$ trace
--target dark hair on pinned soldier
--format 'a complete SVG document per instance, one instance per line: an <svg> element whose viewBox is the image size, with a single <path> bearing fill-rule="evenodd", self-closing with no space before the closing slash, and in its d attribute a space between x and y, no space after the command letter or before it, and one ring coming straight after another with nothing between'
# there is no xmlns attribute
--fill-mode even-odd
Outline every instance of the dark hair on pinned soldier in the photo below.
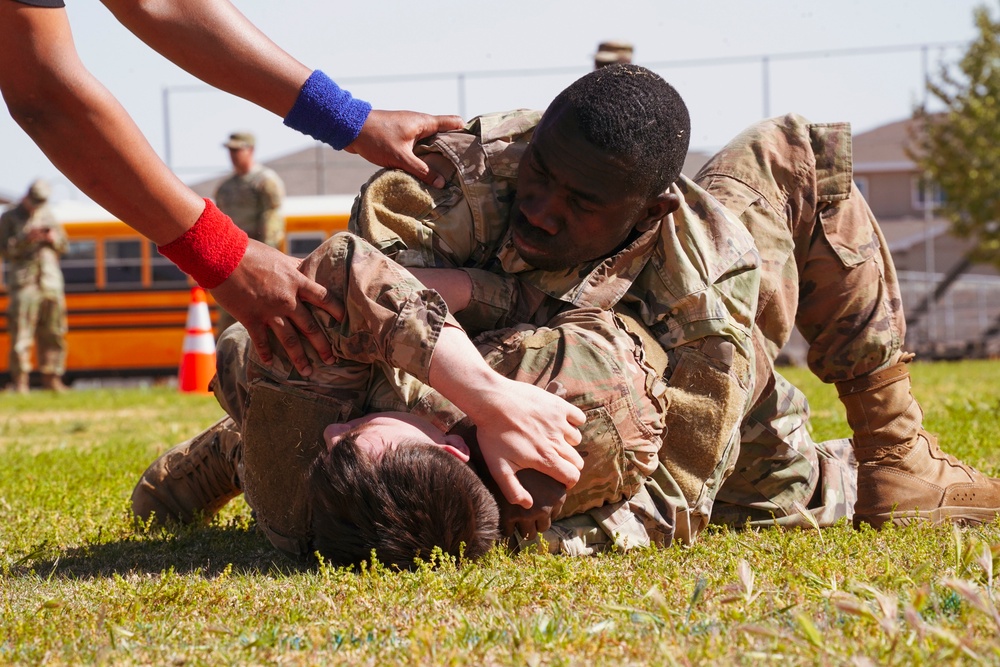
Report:
<svg viewBox="0 0 1000 667"><path fill-rule="evenodd" d="M660 76L643 67L628 63L618 63L601 68L580 78L559 94L551 104L545 115L568 111L573 113L585 138L596 147L609 153L631 160L635 168L631 186L648 189L649 197L659 194L677 179L681 172L690 142L690 118L686 105L677 91Z"/></svg>
<svg viewBox="0 0 1000 667"><path fill-rule="evenodd" d="M357 565L370 559L373 552L380 563L405 570L415 568L415 558L428 559L436 546L451 556L475 559L485 554L499 537L499 513L496 501L472 468L441 448L430 445L395 446L379 458L369 457L356 446L356 434L347 433L342 440L317 458L310 468L312 549L334 565Z"/></svg>

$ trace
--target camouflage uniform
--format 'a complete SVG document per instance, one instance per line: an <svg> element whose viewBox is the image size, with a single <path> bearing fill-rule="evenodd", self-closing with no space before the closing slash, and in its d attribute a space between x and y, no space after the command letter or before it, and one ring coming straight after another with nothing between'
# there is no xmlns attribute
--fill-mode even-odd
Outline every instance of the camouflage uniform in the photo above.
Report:
<svg viewBox="0 0 1000 667"><path fill-rule="evenodd" d="M805 400L772 372L772 357L759 361L754 353L767 355L754 330L759 314L767 312L768 304L758 307L761 275L773 269L765 262L762 272L751 232L756 233L701 186L682 176L669 190L680 198L681 208L611 257L563 272L538 271L521 260L509 239L508 218L513 204L518 165L541 113L521 111L480 117L469 124L465 132L440 135L425 151L442 155L455 167L446 187L437 191L400 172L380 172L365 186L352 214L352 228L405 266L462 268L473 281L473 303L456 316L471 331L524 322L544 324L563 309L577 307L611 308L620 302L631 306L667 353L667 433L660 453L662 502L678 509L677 536L690 541L711 517L731 521L767 518L790 524L805 524L798 507L808 508L823 526L849 513L854 490L845 442L831 443L829 450L816 447L805 428ZM794 172L816 172L811 154L789 156ZM761 172L760 180L782 178L757 164L733 166ZM570 537L592 529L585 521L568 529ZM735 469L740 473L730 492L721 491Z"/></svg>
<svg viewBox="0 0 1000 667"><path fill-rule="evenodd" d="M40 203L31 215L22 204L9 209L0 216L0 255L7 260L7 275L10 297L8 318L11 344L10 357L10 371L13 377L31 372L31 348L37 338L39 371L61 377L65 370L67 324L63 277L58 258L68 250L68 240L65 231L55 219L47 205ZM48 228L55 231L55 239L53 243L28 240L28 235L33 229Z"/></svg>
<svg viewBox="0 0 1000 667"><path fill-rule="evenodd" d="M828 383L856 379L898 362L905 329L898 282L886 242L865 200L853 188L850 126L846 124L812 124L796 114L757 123L733 140L706 164L694 180L736 215L752 233L761 254L763 271L754 331L758 385L755 408L745 421L741 459L718 499L749 506L751 517L766 518L777 504L806 503L816 488L817 456L825 453L800 444L808 417L808 404L804 395L774 371L773 362L796 324L809 344L808 365L819 378ZM767 475L768 468L781 471L780 480L773 474ZM745 502L759 491L760 502ZM773 499L784 493L782 502ZM736 519L736 512L724 518Z"/></svg>
<svg viewBox="0 0 1000 667"><path fill-rule="evenodd" d="M220 210L232 218L236 225L246 232L250 238L280 249L285 236L285 221L280 209L285 196L285 187L279 175L271 169L256 163L246 175L235 173L220 184L216 192L215 201ZM237 321L230 314L220 308L217 330L220 333Z"/></svg>
<svg viewBox="0 0 1000 667"><path fill-rule="evenodd" d="M455 323L441 297L358 237L343 232L329 239L304 262L302 271L343 298L347 314L340 323L322 311L314 310L340 361L330 366L313 357L314 374L303 379L280 351L271 367L261 365L243 327L230 327L219 342L216 394L243 437L241 485L260 526L277 547L295 554L309 553L307 500L288 489L300 486L310 463L323 447L322 432L327 424L345 422L375 411L405 411L428 420L445 433L471 425L464 413L426 384L430 363L442 326ZM524 325L481 333L474 341L489 365L504 376L555 391L587 414L579 449L585 462L580 481L570 490L559 518L585 512L600 529L589 539L603 543L616 541L622 545L669 544L673 533L674 507L656 502L652 480L661 477L657 455L663 435L664 386L645 358L639 339L628 333L622 320L610 311L587 308L566 310L544 326Z"/></svg>
<svg viewBox="0 0 1000 667"><path fill-rule="evenodd" d="M233 219L236 225L245 231L250 238L279 249L285 234L285 222L280 210L285 194L284 184L276 172L260 164L255 164L247 174L234 174L220 184L216 192L215 200L218 207Z"/></svg>

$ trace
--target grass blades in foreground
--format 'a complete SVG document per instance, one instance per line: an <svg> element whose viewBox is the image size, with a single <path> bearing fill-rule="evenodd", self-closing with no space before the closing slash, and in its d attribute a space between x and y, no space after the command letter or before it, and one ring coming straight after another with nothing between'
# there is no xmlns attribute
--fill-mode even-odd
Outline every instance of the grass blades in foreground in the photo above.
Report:
<svg viewBox="0 0 1000 667"><path fill-rule="evenodd" d="M1000 618L996 610L1000 524L957 530L949 526L856 531L846 524L823 531L708 532L696 546L576 559L530 554L509 557L498 550L474 565L444 560L402 575L379 567L357 573L321 566L305 567L280 555L257 533L242 499L232 503L209 525L172 533L136 531L128 517L128 497L142 470L162 451L212 423L222 413L212 399L180 395L165 388L0 396L0 664L229 664L233 663L553 665L572 664L754 664L775 659L792 664L1000 664ZM988 473L1000 474L1000 367L995 361L912 365L915 392L946 449ZM811 397L817 440L849 435L835 392L801 369L785 373Z"/></svg>

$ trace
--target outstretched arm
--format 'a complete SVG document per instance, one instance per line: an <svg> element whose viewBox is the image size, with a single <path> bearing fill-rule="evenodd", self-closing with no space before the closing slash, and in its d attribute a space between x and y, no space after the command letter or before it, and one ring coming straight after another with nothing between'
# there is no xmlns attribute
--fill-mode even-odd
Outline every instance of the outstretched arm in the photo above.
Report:
<svg viewBox="0 0 1000 667"><path fill-rule="evenodd" d="M486 464L506 499L512 504L527 508L532 506L532 497L516 476L521 469L542 470L569 489L578 481L584 462L575 448L581 441L579 427L587 420L583 411L554 394L530 384L509 379L491 369L462 329L445 324L435 348L429 371L429 384L469 416L476 425L478 442Z"/></svg>
<svg viewBox="0 0 1000 667"><path fill-rule="evenodd" d="M0 89L12 116L60 171L92 199L160 246L178 238L198 221L206 206L202 199L179 180L159 158L122 106L84 67L75 50L65 10L33 7L10 1L0 2ZM263 359L271 358L265 334L270 328L286 348L293 363L308 374L308 361L294 328L301 330L323 358L332 358L329 345L302 301L311 303L339 315L339 305L328 300L327 291L297 271L298 261L262 244L251 242L246 254L225 281L211 291L221 305L247 326Z"/></svg>
<svg viewBox="0 0 1000 667"><path fill-rule="evenodd" d="M250 101L284 118L288 115L312 71L283 50L262 33L227 0L102 0L120 21L146 43L176 64L209 84ZM460 129L463 121L457 116L435 116L407 111L375 111L371 112L347 149L380 166L402 168L429 184L443 186L445 180L413 155L414 142L438 132Z"/></svg>

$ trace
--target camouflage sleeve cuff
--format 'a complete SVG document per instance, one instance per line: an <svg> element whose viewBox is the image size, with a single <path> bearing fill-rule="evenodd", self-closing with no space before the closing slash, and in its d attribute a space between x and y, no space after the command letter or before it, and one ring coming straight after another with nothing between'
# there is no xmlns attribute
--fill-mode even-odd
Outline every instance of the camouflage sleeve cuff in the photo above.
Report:
<svg viewBox="0 0 1000 667"><path fill-rule="evenodd" d="M435 290L413 290L401 304L388 339L386 354L386 360L391 366L406 371L425 384L429 384L429 372L431 360L442 330L446 322L459 325L450 315L446 303Z"/></svg>
<svg viewBox="0 0 1000 667"><path fill-rule="evenodd" d="M459 320L468 330L479 331L493 330L504 327L517 302L516 279L502 276L480 269L467 268L463 269L469 276L472 283L472 292L469 304L459 315Z"/></svg>

